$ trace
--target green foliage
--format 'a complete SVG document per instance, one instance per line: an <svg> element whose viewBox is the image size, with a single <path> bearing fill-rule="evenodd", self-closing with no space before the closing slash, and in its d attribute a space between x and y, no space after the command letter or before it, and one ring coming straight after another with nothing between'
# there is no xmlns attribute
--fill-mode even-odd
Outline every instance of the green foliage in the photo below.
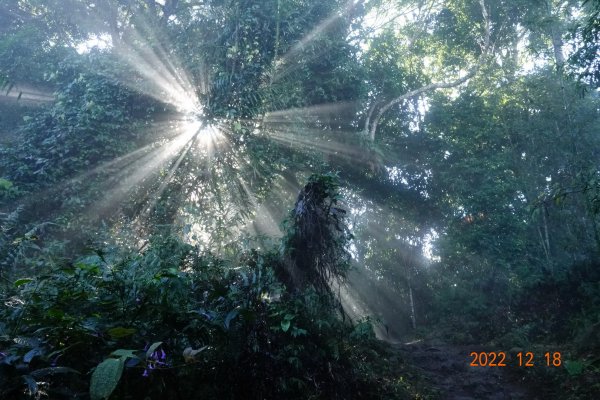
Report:
<svg viewBox="0 0 600 400"><path fill-rule="evenodd" d="M0 190L5 191L6 191L10 190L13 186L12 182L9 181L3 178L0 178Z"/></svg>
<svg viewBox="0 0 600 400"><path fill-rule="evenodd" d="M135 118L144 116L150 104L115 82L112 78L100 73L83 72L92 64L107 70L114 66L108 58L101 54L89 54L89 60L68 59L60 64L57 71L52 74L52 80L56 81L60 88L56 93L56 102L47 110L26 118L20 133L21 139L15 145L3 150L3 155L0 168L10 180L15 180L23 187L32 188L61 180L87 168L93 167L101 161L113 158L126 150L119 143L132 143L136 136Z"/></svg>
<svg viewBox="0 0 600 400"><path fill-rule="evenodd" d="M584 363L580 361L576 361L566 360L565 363L565 367L567 371L570 376L580 376L583 371L585 367Z"/></svg>
<svg viewBox="0 0 600 400"><path fill-rule="evenodd" d="M0 177L0 201L4 201L16 198L20 195L18 188L14 186L14 184L9 180Z"/></svg>
<svg viewBox="0 0 600 400"><path fill-rule="evenodd" d="M24 0L4 3L0 19L0 91L22 86L45 95L46 105L0 104L0 337L0 398L44 397L91 398L402 398L415 392L399 372L402 362L375 340L371 320L345 321L329 285L348 277L351 255L361 267L350 290L354 299L394 320L396 331L412 336L415 323L448 341L522 347L551 342L570 351L564 370L531 372L527 378L550 381L564 393L591 393L598 370L599 279L595 262L600 246L599 123L597 98L584 94L598 79L598 1L578 2L486 1L495 51L466 85L407 100L385 113L373 144L359 133L372 108L429 83L448 81L470 69L481 52L481 9L478 1L433 2L281 0L132 1ZM172 113L174 106L146 97L168 98L182 86L197 95L204 108L194 111L215 133L210 147L199 134L175 156L163 158L164 143L178 133L171 122L193 118ZM277 221L300 187L301 191L285 224L280 250L251 250L237 235L259 211ZM582 18L587 21L573 32L572 72L585 78L577 85L559 66L567 30ZM75 46L98 35L110 36L112 47L78 55ZM368 10L390 16L381 30L361 24ZM342 179L318 172L338 170ZM312 173L306 186L298 183ZM158 138L153 130L166 127Z"/></svg>
<svg viewBox="0 0 600 400"><path fill-rule="evenodd" d="M61 46L52 46L48 44L50 40L48 32L44 32L44 27L34 23L23 23L16 18L11 18L4 22L4 27L8 28L0 43L0 76L5 78L0 84L0 88L6 91L14 84L23 84L36 85L38 89L44 92L52 89L52 84L47 83L45 77L49 70L54 69L61 60L74 53L74 50Z"/></svg>
<svg viewBox="0 0 600 400"><path fill-rule="evenodd" d="M117 359L113 358L108 358L98 365L92 374L90 386L90 396L92 400L101 400L108 399L116 387L121 377L124 367L124 361L121 357Z"/></svg>
<svg viewBox="0 0 600 400"><path fill-rule="evenodd" d="M573 30L573 37L581 41L581 45L571 56L569 60L572 65L573 73L596 88L600 85L600 58L598 55L600 48L600 2L597 0L586 0L583 5L587 7L586 20Z"/></svg>
<svg viewBox="0 0 600 400"><path fill-rule="evenodd" d="M125 363L128 359L138 359L133 350L118 349L112 352L110 356L116 358L108 358L99 364L94 370L91 377L90 386L90 395L91 399L98 400L108 399L117 386L124 371ZM146 358L150 358L156 349L163 342L156 342L148 349Z"/></svg>
<svg viewBox="0 0 600 400"><path fill-rule="evenodd" d="M361 88L360 67L355 57L357 48L348 44L346 38L352 26L353 18L361 15L362 7L358 6L351 10L339 11L345 7L345 3L337 0L328 2L306 1L287 2L274 0L265 1L260 4L245 0L237 0L230 2L215 1L210 3L201 12L190 6L181 5L176 9L182 25L167 27L177 39L174 44L183 59L183 63L196 82L205 82L209 73L210 79L210 90L199 90L206 106L205 111L208 117L232 119L256 117L264 112L344 100L356 100ZM325 29L319 29L319 24L337 14L337 19L329 21ZM309 35L312 39L299 46L299 41Z"/></svg>
<svg viewBox="0 0 600 400"><path fill-rule="evenodd" d="M0 362L10 375L34 376L39 369L59 367L83 373L93 369L89 390L92 398L99 399L122 395L126 391L142 398L146 396L201 398L210 395L221 397L268 398L293 397L344 398L358 390L370 394L380 367L375 361L359 361L360 353L373 351L374 341L368 321L353 327L337 318L322 295L311 289L284 295L284 289L276 280L270 265L278 265L274 255L251 252L245 255L239 265L234 266L171 238L161 239L157 237L143 254L121 258L108 252L97 252L37 277L18 279L4 294L7 307L1 310L6 345L12 340L19 344L5 346L6 354ZM81 377L68 384L58 378L48 380L46 390L49 394L59 390L72 396L87 384ZM404 391L390 381L380 390L401 397ZM2 390L18 390L19 384L3 382Z"/></svg>

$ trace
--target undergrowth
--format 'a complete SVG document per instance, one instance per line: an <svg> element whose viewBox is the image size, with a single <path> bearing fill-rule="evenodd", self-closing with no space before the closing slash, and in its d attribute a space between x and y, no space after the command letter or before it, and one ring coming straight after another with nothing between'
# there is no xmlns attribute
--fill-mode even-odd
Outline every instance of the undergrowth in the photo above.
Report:
<svg viewBox="0 0 600 400"><path fill-rule="evenodd" d="M382 398L407 398L409 390L396 365L393 369L373 334L369 320L353 324L340 318L312 287L291 296L277 280L271 267L277 256L253 251L243 255L240 265L233 265L171 237L155 239L144 253L121 257L110 251L97 251L32 278L22 278L3 288L0 315L0 397L5 399L28 398L85 398L95 378L90 398L139 398L190 399L211 397L224 398Z"/></svg>

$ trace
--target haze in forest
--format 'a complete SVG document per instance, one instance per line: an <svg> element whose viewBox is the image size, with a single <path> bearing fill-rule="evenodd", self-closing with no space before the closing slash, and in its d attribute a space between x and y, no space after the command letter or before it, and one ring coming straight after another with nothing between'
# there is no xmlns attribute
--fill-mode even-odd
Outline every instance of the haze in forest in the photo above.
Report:
<svg viewBox="0 0 600 400"><path fill-rule="evenodd" d="M0 398L326 398L592 398L600 392L600 272L597 261L600 248L600 1L565 0L331 0L61 0L1 0L0 5L0 393ZM507 356L507 370L489 365L491 354ZM530 353L536 367L521 365ZM477 377L473 362L486 372Z"/></svg>

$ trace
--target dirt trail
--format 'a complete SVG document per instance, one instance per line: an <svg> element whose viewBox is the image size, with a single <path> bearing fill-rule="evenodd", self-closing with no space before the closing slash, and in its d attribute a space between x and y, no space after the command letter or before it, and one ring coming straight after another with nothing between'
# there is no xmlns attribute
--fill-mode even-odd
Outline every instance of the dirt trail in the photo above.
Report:
<svg viewBox="0 0 600 400"><path fill-rule="evenodd" d="M404 358L422 372L427 382L437 393L440 399L446 400L516 400L525 399L532 400L537 398L524 387L519 381L519 373L512 367L473 367L469 365L472 359L469 354L474 351L491 351L490 349L478 348L464 346L434 345L421 342L410 344L394 344L393 346L403 354Z"/></svg>

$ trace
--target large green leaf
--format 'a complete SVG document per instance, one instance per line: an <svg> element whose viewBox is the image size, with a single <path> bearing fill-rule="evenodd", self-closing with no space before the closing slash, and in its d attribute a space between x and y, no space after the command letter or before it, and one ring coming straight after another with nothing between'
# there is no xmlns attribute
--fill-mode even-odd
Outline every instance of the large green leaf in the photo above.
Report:
<svg viewBox="0 0 600 400"><path fill-rule="evenodd" d="M18 287L33 281L33 279L29 278L23 278L16 280L14 283L14 287Z"/></svg>
<svg viewBox="0 0 600 400"><path fill-rule="evenodd" d="M107 332L112 338L116 338L117 339L133 335L136 331L136 329L134 328L116 327L108 330Z"/></svg>
<svg viewBox="0 0 600 400"><path fill-rule="evenodd" d="M111 356L116 357L127 359L128 358L139 358L134 354L135 350L123 349L119 349L114 351L111 353Z"/></svg>
<svg viewBox="0 0 600 400"><path fill-rule="evenodd" d="M116 387L121 377L124 367L124 359L108 358L98 365L92 374L90 388L90 394L91 400L99 400L108 399Z"/></svg>
<svg viewBox="0 0 600 400"><path fill-rule="evenodd" d="M238 315L239 311L237 308L235 309L230 311L227 315L224 321L224 325L226 329L229 329L231 321Z"/></svg>

